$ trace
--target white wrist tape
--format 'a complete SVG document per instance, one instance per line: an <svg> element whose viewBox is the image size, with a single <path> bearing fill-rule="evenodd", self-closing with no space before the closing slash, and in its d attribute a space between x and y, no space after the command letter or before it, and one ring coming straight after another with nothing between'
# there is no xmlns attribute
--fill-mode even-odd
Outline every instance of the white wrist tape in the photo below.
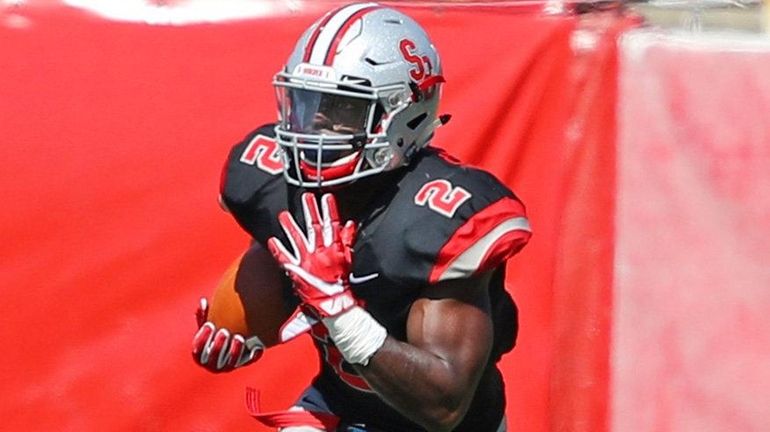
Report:
<svg viewBox="0 0 770 432"><path fill-rule="evenodd" d="M324 318L323 322L328 329L330 337L344 358L348 363L366 366L371 358L383 345L387 336L387 330L380 324L363 308L356 306L335 317Z"/></svg>

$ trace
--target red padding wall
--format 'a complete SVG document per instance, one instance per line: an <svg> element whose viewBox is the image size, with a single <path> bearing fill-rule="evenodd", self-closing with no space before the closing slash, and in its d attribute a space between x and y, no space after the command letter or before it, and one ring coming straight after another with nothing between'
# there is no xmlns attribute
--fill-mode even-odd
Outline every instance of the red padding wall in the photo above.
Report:
<svg viewBox="0 0 770 432"><path fill-rule="evenodd" d="M220 274L249 241L216 203L219 169L229 146L256 125L275 118L271 80L302 30L318 16L318 11L215 24L163 26L111 21L48 2L44 6L5 8L0 16L0 197L6 208L0 213L0 282L4 300L0 329L4 360L0 365L0 413L5 431L165 430L263 430L244 412L244 387L259 387L264 409L286 408L318 368L307 338L271 350L258 364L227 375L211 375L196 367L190 358L190 339L195 329L193 314L198 297L210 293ZM503 360L512 431L573 430L598 431L606 429L608 320L611 275L614 144L614 40L623 22L617 18L593 23L594 29L585 29L572 17L545 17L526 9L484 10L444 8L408 8L430 31L444 59L447 81L443 110L455 115L436 140L467 162L488 168L516 190L527 205L535 233L532 242L511 264L509 286L522 311L519 347ZM583 45L572 43L577 28L583 32Z"/></svg>
<svg viewBox="0 0 770 432"><path fill-rule="evenodd" d="M619 156L616 274L612 366L612 430L683 431L770 431L770 263L770 124L767 120L770 107L770 41L766 37L744 34L673 34L639 30L625 36L622 43L618 148Z"/></svg>

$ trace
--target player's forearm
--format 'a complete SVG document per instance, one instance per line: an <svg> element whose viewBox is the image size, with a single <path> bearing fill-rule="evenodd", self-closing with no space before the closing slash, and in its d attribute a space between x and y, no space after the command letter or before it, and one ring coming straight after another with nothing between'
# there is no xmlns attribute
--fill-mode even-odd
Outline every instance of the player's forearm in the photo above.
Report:
<svg viewBox="0 0 770 432"><path fill-rule="evenodd" d="M381 398L401 413L430 431L450 431L461 421L468 409L483 369L481 367L470 376L462 377L464 373L455 369L449 361L420 348L388 337L383 345L372 358L367 366L354 365L358 372Z"/></svg>

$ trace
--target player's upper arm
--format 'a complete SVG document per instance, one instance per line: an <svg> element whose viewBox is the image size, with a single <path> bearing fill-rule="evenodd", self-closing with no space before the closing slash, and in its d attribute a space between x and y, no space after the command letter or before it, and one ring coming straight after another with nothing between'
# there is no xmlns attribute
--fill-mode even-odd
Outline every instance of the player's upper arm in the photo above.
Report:
<svg viewBox="0 0 770 432"><path fill-rule="evenodd" d="M474 389L488 359L493 339L493 331L490 313L490 305L487 286L490 278L490 272L475 277L443 281L424 289L421 297L416 300L411 307L407 322L407 338L409 343L429 352L443 361L453 372L456 378L454 385L461 389ZM452 393L465 395L459 403L470 404L473 391L460 391Z"/></svg>

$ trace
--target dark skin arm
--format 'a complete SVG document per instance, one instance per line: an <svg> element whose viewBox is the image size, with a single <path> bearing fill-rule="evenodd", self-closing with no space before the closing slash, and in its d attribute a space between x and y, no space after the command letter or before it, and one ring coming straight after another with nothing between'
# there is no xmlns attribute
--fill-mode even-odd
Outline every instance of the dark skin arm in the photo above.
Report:
<svg viewBox="0 0 770 432"><path fill-rule="evenodd" d="M442 282L426 289L421 297L412 304L407 322L407 344L388 336L384 344L374 355L367 366L354 365L357 371L380 397L404 415L430 431L450 431L459 424L468 409L491 350L493 334L488 293L489 273L475 278Z"/></svg>

